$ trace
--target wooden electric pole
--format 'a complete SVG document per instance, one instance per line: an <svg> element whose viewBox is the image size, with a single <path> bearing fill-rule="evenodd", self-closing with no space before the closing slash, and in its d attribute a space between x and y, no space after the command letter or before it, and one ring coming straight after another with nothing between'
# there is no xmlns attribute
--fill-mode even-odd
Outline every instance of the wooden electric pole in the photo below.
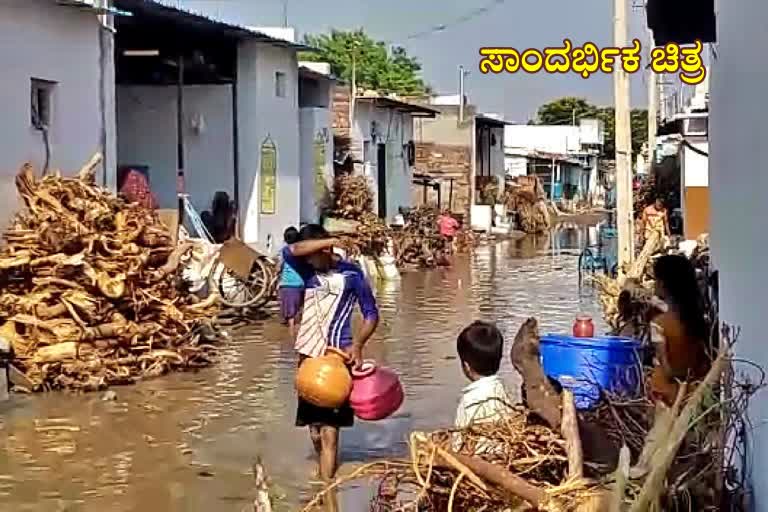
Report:
<svg viewBox="0 0 768 512"><path fill-rule="evenodd" d="M622 273L623 266L632 262L634 255L634 231L632 189L632 160L630 112L630 86L628 74L620 66L616 66L614 74L615 118L616 200L616 219L618 235L618 257L619 269ZM627 0L614 0L614 46L624 48L627 44Z"/></svg>

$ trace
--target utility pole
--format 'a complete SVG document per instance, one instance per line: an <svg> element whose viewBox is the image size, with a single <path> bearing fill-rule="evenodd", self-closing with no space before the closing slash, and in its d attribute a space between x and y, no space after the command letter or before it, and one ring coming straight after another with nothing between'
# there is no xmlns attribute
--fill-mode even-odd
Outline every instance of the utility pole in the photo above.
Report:
<svg viewBox="0 0 768 512"><path fill-rule="evenodd" d="M618 265L620 273L623 274L623 265L630 263L634 257L634 231L632 195L632 191L630 102L630 88L629 77L622 67L616 66L614 73L616 177L616 192L617 206L616 219L618 231ZM614 0L614 46L622 48L627 45L627 0Z"/></svg>
<svg viewBox="0 0 768 512"><path fill-rule="evenodd" d="M286 28L288 27L288 0L283 0L283 27Z"/></svg>
<svg viewBox="0 0 768 512"><path fill-rule="evenodd" d="M465 78L469 73L462 65L458 65L459 77L459 123L463 123L464 119L465 109Z"/></svg>
<svg viewBox="0 0 768 512"><path fill-rule="evenodd" d="M351 75L351 95L350 99L349 120L350 132L353 128L354 124L354 115L357 91L356 82L356 49L353 45L351 57L352 64Z"/></svg>
<svg viewBox="0 0 768 512"><path fill-rule="evenodd" d="M658 77L652 68L649 67L648 80L648 159L648 167L649 173L655 162L655 151L656 147L655 140L657 132L658 106ZM649 41L649 58L654 47L654 39L652 31L648 29Z"/></svg>

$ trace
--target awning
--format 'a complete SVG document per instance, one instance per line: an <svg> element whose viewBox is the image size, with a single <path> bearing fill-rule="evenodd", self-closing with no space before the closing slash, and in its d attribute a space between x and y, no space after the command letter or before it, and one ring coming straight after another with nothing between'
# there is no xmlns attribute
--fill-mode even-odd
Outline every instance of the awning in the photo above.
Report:
<svg viewBox="0 0 768 512"><path fill-rule="evenodd" d="M130 12L120 10L112 7L95 5L93 0L56 0L57 5L65 7L70 7L88 11L100 15L131 16Z"/></svg>
<svg viewBox="0 0 768 512"><path fill-rule="evenodd" d="M398 100L393 98L380 96L357 96L354 102L361 103L367 102L378 108L385 108L408 113L416 117L423 117L432 118L436 117L439 111L433 109L422 105L418 105Z"/></svg>

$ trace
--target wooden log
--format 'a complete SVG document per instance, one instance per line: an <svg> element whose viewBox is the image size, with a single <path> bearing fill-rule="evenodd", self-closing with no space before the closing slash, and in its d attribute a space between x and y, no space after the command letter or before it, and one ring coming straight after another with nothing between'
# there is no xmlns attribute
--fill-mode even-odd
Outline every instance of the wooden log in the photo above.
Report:
<svg viewBox="0 0 768 512"><path fill-rule="evenodd" d="M566 442L566 451L568 459L569 471L568 473L569 479L577 479L583 477L583 455L577 415L572 391L565 389L562 394L562 419L561 432Z"/></svg>
<svg viewBox="0 0 768 512"><path fill-rule="evenodd" d="M73 360L77 358L78 350L78 342L65 342L43 347L37 350L34 356L34 361L39 364L46 363L59 362L69 360Z"/></svg>
<svg viewBox="0 0 768 512"><path fill-rule="evenodd" d="M511 349L510 356L513 365L522 377L523 383L523 390L527 404L531 411L541 418L553 429L559 431L561 422L560 399L559 393L555 389L545 374L540 362L540 346L538 328L538 324L535 318L529 318L521 326L516 336Z"/></svg>
<svg viewBox="0 0 768 512"><path fill-rule="evenodd" d="M523 499L536 508L546 500L546 494L544 490L529 483L525 480L513 474L502 467L485 461L476 457L449 452L455 459L470 470L476 475L482 479L496 486L500 489L517 498Z"/></svg>

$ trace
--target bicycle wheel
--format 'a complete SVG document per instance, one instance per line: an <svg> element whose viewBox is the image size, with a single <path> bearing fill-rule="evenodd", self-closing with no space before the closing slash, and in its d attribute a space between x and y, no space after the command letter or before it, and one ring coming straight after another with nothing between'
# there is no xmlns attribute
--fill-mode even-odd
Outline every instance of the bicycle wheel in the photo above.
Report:
<svg viewBox="0 0 768 512"><path fill-rule="evenodd" d="M590 273L594 273L594 265L595 267L594 257L592 252L589 248L585 248L579 256L578 265L578 273L579 285L581 285L583 281L583 275L585 271Z"/></svg>
<svg viewBox="0 0 768 512"><path fill-rule="evenodd" d="M268 260L264 258L259 258L256 262L261 266L262 270L258 278L261 286L263 286L263 293L248 307L257 308L261 308L268 304L272 299L276 298L276 294L279 282L279 275L273 264Z"/></svg>
<svg viewBox="0 0 768 512"><path fill-rule="evenodd" d="M221 262L216 261L209 276L210 288L217 291L224 305L235 308L252 307L262 300L267 293L269 282L269 271L261 259L255 259L250 277L246 281L229 271Z"/></svg>

